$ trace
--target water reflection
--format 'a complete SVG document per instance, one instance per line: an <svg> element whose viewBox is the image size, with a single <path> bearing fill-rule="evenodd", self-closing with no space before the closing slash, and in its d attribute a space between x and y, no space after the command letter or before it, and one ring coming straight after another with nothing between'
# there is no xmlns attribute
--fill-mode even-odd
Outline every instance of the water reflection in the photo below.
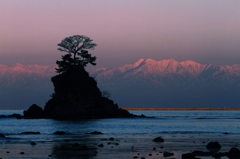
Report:
<svg viewBox="0 0 240 159"><path fill-rule="evenodd" d="M65 135L54 135L54 139L56 139L57 140L55 144L53 144L52 151L50 157L57 159L69 158L74 159L86 159L91 158L97 155L97 146L98 140L95 135L87 135L86 132L88 132L90 127L97 121L95 120L83 120L69 121L65 121L53 120L51 124L58 128L58 130L65 131L70 134ZM73 131L74 129L74 132L70 132ZM98 137L100 137L99 134Z"/></svg>
<svg viewBox="0 0 240 159"><path fill-rule="evenodd" d="M62 143L58 143L54 144L52 150L52 154L51 154L53 158L58 159L64 159L68 158L75 159L86 159L91 158L97 155L97 149L96 145L92 144L87 142L85 143L79 141L75 143L71 142L67 143L68 142Z"/></svg>

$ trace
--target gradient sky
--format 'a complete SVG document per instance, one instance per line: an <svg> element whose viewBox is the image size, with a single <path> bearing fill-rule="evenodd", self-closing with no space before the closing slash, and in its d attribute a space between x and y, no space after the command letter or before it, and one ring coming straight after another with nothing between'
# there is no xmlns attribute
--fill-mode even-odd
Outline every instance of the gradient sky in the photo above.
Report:
<svg viewBox="0 0 240 159"><path fill-rule="evenodd" d="M63 53L57 50L57 44L66 37L74 35L84 35L90 37L98 46L91 53L97 57L97 67L112 67L134 62L141 58L151 58L155 60L159 60L173 58L179 61L190 60L206 64L226 64L230 65L240 63L240 1L236 0L133 0L32 0L0 0L0 64L5 64L10 65L17 62L24 64L54 64L57 59L58 61Z"/></svg>

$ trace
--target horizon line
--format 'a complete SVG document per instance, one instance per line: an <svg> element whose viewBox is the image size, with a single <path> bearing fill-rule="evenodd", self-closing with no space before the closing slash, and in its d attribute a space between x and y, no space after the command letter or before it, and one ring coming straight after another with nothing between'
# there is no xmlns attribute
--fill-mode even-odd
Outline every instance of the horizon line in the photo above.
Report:
<svg viewBox="0 0 240 159"><path fill-rule="evenodd" d="M240 108L122 108L120 109L129 110L240 110Z"/></svg>

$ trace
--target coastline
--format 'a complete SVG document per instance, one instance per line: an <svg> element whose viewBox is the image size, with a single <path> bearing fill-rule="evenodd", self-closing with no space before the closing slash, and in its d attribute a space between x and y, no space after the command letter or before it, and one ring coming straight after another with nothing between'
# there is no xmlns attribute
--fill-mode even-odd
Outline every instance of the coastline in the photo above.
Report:
<svg viewBox="0 0 240 159"><path fill-rule="evenodd" d="M75 159L80 158L87 159L91 158L98 159L124 159L135 158L156 159L164 157L164 152L174 153L170 157L172 158L181 159L183 154L190 153L194 151L198 151L209 152L206 147L209 142L213 142L218 141L222 147L220 151L218 151L222 153L227 152L233 147L239 147L239 143L240 141L238 136L213 136L209 135L199 136L162 136L165 141L163 142L154 142L152 141L155 136L117 136L97 135L75 136L70 138L66 135L61 136L62 139L57 139L50 141L34 141L37 145L33 145L29 144L33 141L9 141L1 142L0 148L0 152L1 158L41 158L45 159L50 158L58 159L65 158L70 158ZM195 156L204 159L213 159L213 156ZM223 159L228 159L227 155L220 158ZM109 139L113 136L113 140Z"/></svg>

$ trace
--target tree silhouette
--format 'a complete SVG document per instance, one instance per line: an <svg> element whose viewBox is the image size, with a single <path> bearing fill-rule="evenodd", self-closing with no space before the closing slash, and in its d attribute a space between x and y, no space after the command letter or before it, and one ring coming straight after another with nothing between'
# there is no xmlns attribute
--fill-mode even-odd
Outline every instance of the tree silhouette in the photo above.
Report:
<svg viewBox="0 0 240 159"><path fill-rule="evenodd" d="M62 56L62 61L56 61L56 63L58 66L58 68L56 68L56 72L59 73L63 73L67 71L70 67L75 66L84 66L84 67L89 63L93 65L96 65L95 61L96 59L96 57L88 53L88 49L94 49L95 46L97 46L97 44L91 42L94 41L88 37L81 35L75 35L66 38L59 43L58 46L61 47L57 49L64 52L67 52L67 54Z"/></svg>

